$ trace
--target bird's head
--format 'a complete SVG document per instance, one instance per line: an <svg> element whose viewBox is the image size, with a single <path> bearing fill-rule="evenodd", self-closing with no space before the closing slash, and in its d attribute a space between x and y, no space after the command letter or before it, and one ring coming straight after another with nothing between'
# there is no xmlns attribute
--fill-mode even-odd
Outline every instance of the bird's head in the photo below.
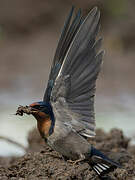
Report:
<svg viewBox="0 0 135 180"><path fill-rule="evenodd" d="M51 116L52 110L51 105L48 103L41 101L39 102L35 102L29 105L29 108L30 106L32 113L33 111L33 115L38 114L41 112L49 116L50 114Z"/></svg>
<svg viewBox="0 0 135 180"><path fill-rule="evenodd" d="M52 134L54 126L54 124L55 122L53 113L52 108L50 104L50 103L39 101L41 102L35 102L29 105L30 108L32 112L32 115L37 119L37 123L39 131L42 137L47 137Z"/></svg>

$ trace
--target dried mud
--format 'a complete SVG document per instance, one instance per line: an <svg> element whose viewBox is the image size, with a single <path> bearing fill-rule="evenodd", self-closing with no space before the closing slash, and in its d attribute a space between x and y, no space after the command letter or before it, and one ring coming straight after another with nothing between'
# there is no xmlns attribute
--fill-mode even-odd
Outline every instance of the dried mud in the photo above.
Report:
<svg viewBox="0 0 135 180"><path fill-rule="evenodd" d="M31 180L51 180L55 179L64 180L78 179L83 180L81 179L88 180L98 180L99 178L91 168L86 162L81 162L77 165L73 165L69 162L65 161L59 154L49 148L43 141L38 134L37 130L34 130L29 133L28 141L29 143L29 148L27 149L27 153L23 157L17 158L0 158L0 179L5 180L9 179L12 180L22 180L26 179ZM94 146L102 151L110 157L121 164L122 164L123 168L121 169L117 169L110 173L106 175L103 179L114 180L114 179L119 180L135 180L135 146L129 146L130 140L123 135L123 132L117 129L113 129L108 134L98 128L96 138L93 140L89 140Z"/></svg>

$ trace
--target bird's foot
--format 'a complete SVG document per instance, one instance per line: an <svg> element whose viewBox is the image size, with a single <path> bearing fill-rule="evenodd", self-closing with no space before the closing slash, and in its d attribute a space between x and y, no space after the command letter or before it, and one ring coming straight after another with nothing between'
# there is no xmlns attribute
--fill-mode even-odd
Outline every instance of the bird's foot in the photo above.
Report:
<svg viewBox="0 0 135 180"><path fill-rule="evenodd" d="M84 155L80 155L82 156L77 160L66 160L74 166L79 163L79 162L84 161L85 157Z"/></svg>
<svg viewBox="0 0 135 180"><path fill-rule="evenodd" d="M66 161L70 163L74 166L79 162L81 161L79 160L74 160L76 161L70 160L68 160Z"/></svg>

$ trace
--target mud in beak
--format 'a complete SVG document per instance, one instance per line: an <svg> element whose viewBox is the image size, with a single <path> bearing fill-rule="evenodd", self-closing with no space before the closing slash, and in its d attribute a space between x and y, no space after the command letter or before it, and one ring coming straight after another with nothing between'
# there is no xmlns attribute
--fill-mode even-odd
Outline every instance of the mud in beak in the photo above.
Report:
<svg viewBox="0 0 135 180"><path fill-rule="evenodd" d="M35 114L39 112L39 110L33 107L29 106L19 106L16 112L16 116L17 115L23 116L24 113L28 115L33 114Z"/></svg>

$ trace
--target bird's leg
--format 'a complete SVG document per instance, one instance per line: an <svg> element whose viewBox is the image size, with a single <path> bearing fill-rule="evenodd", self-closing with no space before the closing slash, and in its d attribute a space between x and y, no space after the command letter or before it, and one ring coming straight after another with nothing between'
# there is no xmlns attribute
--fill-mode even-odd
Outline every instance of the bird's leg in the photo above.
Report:
<svg viewBox="0 0 135 180"><path fill-rule="evenodd" d="M78 164L77 163L85 160L85 156L81 154L80 153L80 158L76 160L67 160L68 162L73 164L74 165Z"/></svg>

